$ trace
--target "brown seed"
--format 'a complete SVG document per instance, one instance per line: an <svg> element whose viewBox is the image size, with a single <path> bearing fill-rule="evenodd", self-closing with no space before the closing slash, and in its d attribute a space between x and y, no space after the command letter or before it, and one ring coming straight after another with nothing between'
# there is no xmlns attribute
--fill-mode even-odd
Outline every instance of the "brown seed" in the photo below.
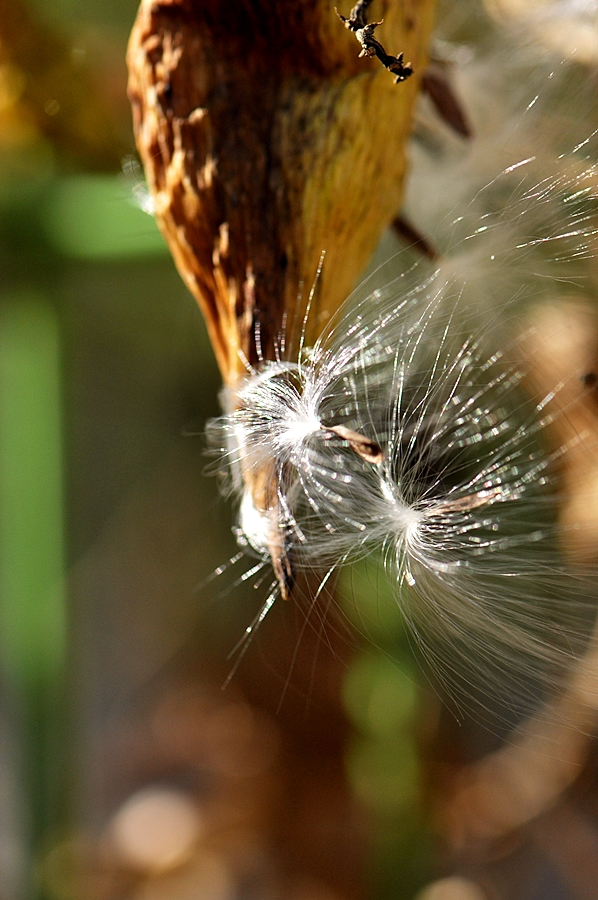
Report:
<svg viewBox="0 0 598 900"><path fill-rule="evenodd" d="M378 443L344 426L340 425L325 428L325 430L334 434L347 441L351 449L367 462L374 464L380 464L384 458L384 454L382 449Z"/></svg>
<svg viewBox="0 0 598 900"><path fill-rule="evenodd" d="M472 510L485 505L500 496L502 490L498 489L491 489L472 494L446 502L429 510L429 515L434 515L446 513Z"/></svg>

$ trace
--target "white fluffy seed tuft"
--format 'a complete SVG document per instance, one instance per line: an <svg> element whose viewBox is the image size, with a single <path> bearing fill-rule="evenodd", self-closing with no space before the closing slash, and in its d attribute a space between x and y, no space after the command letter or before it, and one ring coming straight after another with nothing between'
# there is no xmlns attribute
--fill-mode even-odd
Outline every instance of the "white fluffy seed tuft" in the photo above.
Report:
<svg viewBox="0 0 598 900"><path fill-rule="evenodd" d="M394 261L366 284L359 289L310 349L282 335L280 347L300 346L296 357L264 362L224 396L225 415L210 424L210 440L229 485L239 498L238 541L266 566L272 561L275 576L258 623L280 593L288 597L296 571L321 570L323 581L334 567L372 553L384 556L406 624L439 680L449 685L509 683L510 702L530 706L544 690L558 686L583 651L593 623L596 597L593 574L574 567L564 550L576 523L562 524L561 511L567 496L562 471L575 444L593 456L587 437L559 426L571 413L571 386L586 375L573 369L538 393L532 385L538 334L518 326L529 310L547 303L593 298L598 288L593 258L597 241L595 136L570 142L571 150L548 152L545 144L529 152L539 125L546 122L546 106L533 97L518 120L491 135L482 131L468 156L461 146L447 148L444 173L437 174L436 147L422 160L421 147L416 153L415 180L422 202L409 204L444 255L438 264ZM511 157L492 173L483 168L511 145ZM477 60L464 75L481 85ZM442 195L452 212L440 215L435 204ZM507 73L507 67L494 62L492 70Z"/></svg>

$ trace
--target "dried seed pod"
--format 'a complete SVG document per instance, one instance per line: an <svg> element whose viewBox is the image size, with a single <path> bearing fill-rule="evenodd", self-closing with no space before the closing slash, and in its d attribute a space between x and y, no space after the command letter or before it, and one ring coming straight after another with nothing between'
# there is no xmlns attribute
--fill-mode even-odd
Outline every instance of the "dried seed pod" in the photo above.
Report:
<svg viewBox="0 0 598 900"><path fill-rule="evenodd" d="M185 282L202 307L224 381L233 385L244 371L242 360L273 359L279 337L302 317L301 288L313 285L321 253L327 254L307 328L309 343L346 297L400 203L405 164L404 147L433 20L433 0L373 3L370 20L385 18L378 35L390 52L409 60L415 74L399 86L377 59L359 58L357 43L336 15L333 1L277 3L207 0L142 0L129 48L130 90L138 146L155 203L156 217Z"/></svg>

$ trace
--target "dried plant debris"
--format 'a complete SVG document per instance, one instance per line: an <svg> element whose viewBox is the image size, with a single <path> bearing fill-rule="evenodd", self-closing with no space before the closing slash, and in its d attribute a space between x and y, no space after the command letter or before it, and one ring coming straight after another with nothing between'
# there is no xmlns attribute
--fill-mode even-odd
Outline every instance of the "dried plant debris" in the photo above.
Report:
<svg viewBox="0 0 598 900"><path fill-rule="evenodd" d="M348 18L340 14L335 7L335 11L347 29L354 33L361 46L360 57L372 57L376 56L385 67L396 76L395 83L403 82L414 73L410 63L403 63L403 52L396 57L387 54L381 43L374 38L374 31L383 22L378 22L367 24L366 19L366 11L372 0L360 0L353 8Z"/></svg>
<svg viewBox="0 0 598 900"><path fill-rule="evenodd" d="M436 261L440 260L440 254L429 238L421 233L412 223L407 220L403 214L401 214L393 219L391 226L397 236L408 243L411 248L418 251L429 260Z"/></svg>
<svg viewBox="0 0 598 900"><path fill-rule="evenodd" d="M451 80L451 66L446 61L432 58L428 66L422 75L421 86L422 91L428 94L437 112L445 123L464 138L472 138L472 129L464 108L455 90Z"/></svg>

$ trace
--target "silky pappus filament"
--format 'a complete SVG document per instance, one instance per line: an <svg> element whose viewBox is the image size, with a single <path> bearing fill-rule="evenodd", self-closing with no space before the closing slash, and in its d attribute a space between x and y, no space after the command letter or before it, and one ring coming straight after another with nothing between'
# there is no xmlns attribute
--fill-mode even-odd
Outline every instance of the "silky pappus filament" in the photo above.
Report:
<svg viewBox="0 0 598 900"><path fill-rule="evenodd" d="M527 335L508 341L500 324L470 332L462 306L466 288L458 278L439 267L409 288L404 277L344 308L312 348L301 348L297 360L266 361L225 394L227 413L209 425L210 438L231 491L239 497L237 537L242 548L275 571L271 591L256 623L261 621L277 597L290 598L298 571L322 571L322 584L339 565L381 552L412 639L449 692L456 683L499 685L510 679L509 704L530 708L541 687L558 685L584 648L591 625L594 604L587 577L565 564L560 550L559 501L559 463L566 448L553 446L546 433L554 420L567 412L559 408L559 384L539 399L525 390Z"/></svg>

